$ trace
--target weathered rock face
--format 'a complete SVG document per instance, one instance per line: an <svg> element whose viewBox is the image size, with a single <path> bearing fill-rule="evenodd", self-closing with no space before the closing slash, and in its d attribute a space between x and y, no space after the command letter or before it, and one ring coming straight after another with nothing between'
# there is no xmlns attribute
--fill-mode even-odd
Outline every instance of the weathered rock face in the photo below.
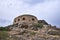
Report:
<svg viewBox="0 0 60 40"><path fill-rule="evenodd" d="M60 36L58 34L56 35L52 35L48 33L52 31L53 31L57 32L55 31L58 31L59 34L59 31L58 30L50 28L51 27L47 27L50 25L45 25L41 28L37 27L38 30L36 30L36 27L32 27L34 28L30 27L30 29L28 28L21 27L23 28L19 27L16 27L17 28L13 30L12 31L10 35L10 40L13 40L11 39L16 40L60 40ZM12 34L13 32L14 34ZM17 29L19 30L16 30ZM14 32L15 32L16 33L14 33ZM14 28L15 28L15 27L14 27Z"/></svg>
<svg viewBox="0 0 60 40"><path fill-rule="evenodd" d="M60 40L60 36L52 36L44 34L45 35L39 35L38 33L29 31L30 32L23 32L25 31L21 32L23 34L19 34L11 35L13 36L9 39L13 39L12 38L15 40Z"/></svg>
<svg viewBox="0 0 60 40"><path fill-rule="evenodd" d="M39 36L35 36L31 37L33 36L23 35L19 35L19 37L15 36L11 37L15 40L60 40L59 36L58 38L54 37L45 37L47 36L43 37Z"/></svg>

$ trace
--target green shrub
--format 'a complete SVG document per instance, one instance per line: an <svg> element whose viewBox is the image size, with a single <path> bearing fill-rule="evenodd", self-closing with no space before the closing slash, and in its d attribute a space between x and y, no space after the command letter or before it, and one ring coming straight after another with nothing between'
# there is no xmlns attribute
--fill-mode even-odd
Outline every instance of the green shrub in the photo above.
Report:
<svg viewBox="0 0 60 40"><path fill-rule="evenodd" d="M45 25L43 24L48 25L48 23L44 20L38 20L38 23L42 24Z"/></svg>
<svg viewBox="0 0 60 40"><path fill-rule="evenodd" d="M33 27L40 28L44 27L42 26L44 25L37 23L39 24L34 24Z"/></svg>
<svg viewBox="0 0 60 40"><path fill-rule="evenodd" d="M4 27L0 26L0 31L10 31L10 27L14 27L14 25L9 25Z"/></svg>
<svg viewBox="0 0 60 40"><path fill-rule="evenodd" d="M32 32L29 34L34 35L36 34L36 32Z"/></svg>
<svg viewBox="0 0 60 40"><path fill-rule="evenodd" d="M7 27L0 27L0 31L8 31L11 30Z"/></svg>
<svg viewBox="0 0 60 40"><path fill-rule="evenodd" d="M5 31L8 30L4 27L0 27L0 31Z"/></svg>

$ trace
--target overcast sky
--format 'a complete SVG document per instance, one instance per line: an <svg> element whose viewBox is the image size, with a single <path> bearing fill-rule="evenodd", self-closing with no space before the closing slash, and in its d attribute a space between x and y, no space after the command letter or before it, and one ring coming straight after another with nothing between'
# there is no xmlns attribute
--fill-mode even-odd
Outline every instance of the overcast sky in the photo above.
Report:
<svg viewBox="0 0 60 40"><path fill-rule="evenodd" d="M13 19L17 16L24 14L28 14L35 15L38 19L43 20L43 19L49 23L50 24L55 25L59 27L60 25L60 0L0 0L0 26L4 26L9 25L13 23Z"/></svg>

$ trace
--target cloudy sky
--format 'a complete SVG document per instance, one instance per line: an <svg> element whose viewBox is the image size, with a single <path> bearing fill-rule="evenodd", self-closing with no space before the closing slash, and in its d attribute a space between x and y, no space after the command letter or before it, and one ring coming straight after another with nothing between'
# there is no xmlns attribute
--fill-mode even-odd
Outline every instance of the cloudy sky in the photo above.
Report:
<svg viewBox="0 0 60 40"><path fill-rule="evenodd" d="M58 28L60 25L60 0L0 0L0 26L5 26L13 23L13 19L17 16L24 14L28 14L35 15L38 19L43 20L43 19L47 21L49 24L56 25Z"/></svg>

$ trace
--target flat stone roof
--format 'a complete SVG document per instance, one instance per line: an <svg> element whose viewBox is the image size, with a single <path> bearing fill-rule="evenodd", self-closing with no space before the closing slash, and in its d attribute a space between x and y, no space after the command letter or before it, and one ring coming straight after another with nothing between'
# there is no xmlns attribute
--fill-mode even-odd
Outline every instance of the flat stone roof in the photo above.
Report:
<svg viewBox="0 0 60 40"><path fill-rule="evenodd" d="M18 16L14 19L24 16L28 16L37 18L37 17L32 15L26 14Z"/></svg>

